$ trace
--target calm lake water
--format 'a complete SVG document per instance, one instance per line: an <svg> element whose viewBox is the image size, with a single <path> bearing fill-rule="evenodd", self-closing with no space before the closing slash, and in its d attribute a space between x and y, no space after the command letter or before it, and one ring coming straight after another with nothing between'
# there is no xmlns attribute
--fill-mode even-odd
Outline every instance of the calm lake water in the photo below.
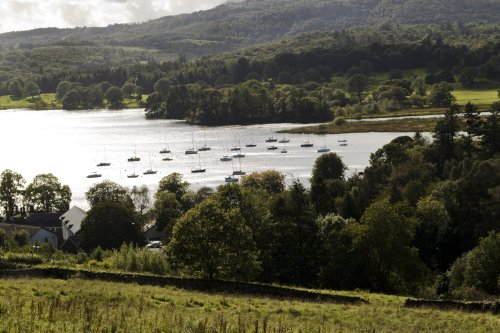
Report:
<svg viewBox="0 0 500 333"><path fill-rule="evenodd" d="M194 189L204 186L215 187L225 183L224 178L240 167L238 159L228 162L220 162L222 155L234 155L228 149L239 144L246 157L241 159L241 169L246 173L274 169L285 173L288 185L297 178L307 186L313 163L319 155L317 149L325 145L341 156L349 168L349 173L363 170L368 164L370 154L396 137L406 133L373 133L319 136L287 135L290 142L286 144L264 142L272 135L279 140L284 137L276 131L299 126L295 124L280 124L245 126L207 127L191 126L179 121L163 120L146 120L142 110L102 111L38 111L12 110L0 111L0 140L1 144L0 171L8 168L20 172L29 183L37 174L50 172L57 176L62 183L71 186L74 204L87 208L84 193L92 184L108 179L126 186L147 185L154 192L161 178L173 172L181 172ZM197 149L205 144L213 149L194 155L185 155L185 151L194 145ZM159 153L166 145L171 151L172 161L162 161L167 156ZM141 162L131 163L126 160L134 154L141 158ZM92 179L85 178L92 172L102 173L102 178ZM191 170L201 167L207 169L205 174L192 174ZM312 148L299 147L308 139L316 145ZM156 175L142 175L149 168L159 171ZM95 167L98 163L105 161L112 164L108 167ZM338 140L348 140L348 147L340 147ZM279 150L269 151L266 147L275 144ZM244 148L250 142L257 144L256 148ZM131 179L126 176L135 172L139 178ZM286 155L279 151L283 147L289 151Z"/></svg>

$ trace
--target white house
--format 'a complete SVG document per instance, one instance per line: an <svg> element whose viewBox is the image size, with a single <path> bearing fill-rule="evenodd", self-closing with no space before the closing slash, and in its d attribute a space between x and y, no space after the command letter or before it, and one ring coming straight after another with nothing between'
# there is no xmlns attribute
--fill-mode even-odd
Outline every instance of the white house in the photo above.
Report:
<svg viewBox="0 0 500 333"><path fill-rule="evenodd" d="M60 217L61 222L62 226L62 236L64 240L66 240L73 236L80 230L82 221L84 220L87 214L84 210L76 206L74 206L62 215Z"/></svg>

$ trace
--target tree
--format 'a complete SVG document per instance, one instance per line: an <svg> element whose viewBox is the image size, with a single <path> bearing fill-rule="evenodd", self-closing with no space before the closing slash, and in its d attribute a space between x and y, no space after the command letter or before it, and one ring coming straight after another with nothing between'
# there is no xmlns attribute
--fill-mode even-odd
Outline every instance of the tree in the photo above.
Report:
<svg viewBox="0 0 500 333"><path fill-rule="evenodd" d="M257 275L261 266L257 260L258 252L252 237L252 232L242 221L241 212L236 208L225 212L217 201L208 199L186 213L175 225L172 238L167 249L169 261L173 267L193 276L211 279L223 279L250 280Z"/></svg>
<svg viewBox="0 0 500 333"><path fill-rule="evenodd" d="M418 223L414 243L418 249L421 260L430 268L442 271L443 267L443 251L446 251L444 242L446 237L449 233L450 225L450 217L444 204L439 200L432 196L426 196L418 201L417 205L416 216Z"/></svg>
<svg viewBox="0 0 500 333"><path fill-rule="evenodd" d="M16 99L20 99L23 97L24 89L23 91L23 86L21 81L16 79L16 80L11 81L8 86L8 90L11 95Z"/></svg>
<svg viewBox="0 0 500 333"><path fill-rule="evenodd" d="M475 79L478 74L478 70L476 68L472 67L468 67L461 70L459 79L461 83L462 83L464 87L468 87L472 85L473 84Z"/></svg>
<svg viewBox="0 0 500 333"><path fill-rule="evenodd" d="M318 237L321 247L319 254L320 260L319 264L320 268L318 276L319 282L322 287L341 289L349 289L356 286L356 275L357 263L352 251L354 238L355 234L352 231L352 226L356 224L356 221L352 219L345 219L337 215L330 214L317 219L318 229Z"/></svg>
<svg viewBox="0 0 500 333"><path fill-rule="evenodd" d="M500 102L495 102L491 107L491 113L484 122L482 129L482 134L481 143L483 151L486 156L492 156L500 151Z"/></svg>
<svg viewBox="0 0 500 333"><path fill-rule="evenodd" d="M115 109L119 109L123 107L123 102L124 96L122 91L119 87L112 86L106 91L105 96L111 108Z"/></svg>
<svg viewBox="0 0 500 333"><path fill-rule="evenodd" d="M257 189L266 191L270 195L278 194L284 191L285 187L284 181L285 177L282 173L274 170L267 170L269 171L259 172L261 173L255 172L243 177L241 180L241 186L245 188Z"/></svg>
<svg viewBox="0 0 500 333"><path fill-rule="evenodd" d="M415 223L407 215L406 208L400 204L392 205L388 200L384 199L374 203L366 210L361 219L359 229L354 242L354 249L358 256L364 259L366 266L364 270L368 284L371 290L382 291L409 291L424 277L426 269L418 257L418 251L412 246L415 230Z"/></svg>
<svg viewBox="0 0 500 333"><path fill-rule="evenodd" d="M335 153L328 153L317 158L313 167L311 182L311 196L316 208L316 211L321 214L325 214L333 212L338 212L338 207L336 207L336 199L344 196L345 188L345 183L344 179L346 167L339 156Z"/></svg>
<svg viewBox="0 0 500 333"><path fill-rule="evenodd" d="M58 85L56 89L56 98L61 101L68 92L70 90L71 82L69 81L61 81Z"/></svg>
<svg viewBox="0 0 500 333"><path fill-rule="evenodd" d="M136 85L132 83L125 83L122 87L122 91L125 97L130 98L135 94L139 87Z"/></svg>
<svg viewBox="0 0 500 333"><path fill-rule="evenodd" d="M25 84L24 89L25 94L32 97L32 100L34 100L34 96L36 96L40 94L40 89L38 85L34 82L33 81L29 81Z"/></svg>
<svg viewBox="0 0 500 333"><path fill-rule="evenodd" d="M459 121L458 117L459 109L459 105L453 104L448 110L445 115L444 119L438 121L435 128L434 133L435 145L437 152L438 159L440 162L439 166L441 171L445 161L451 159L455 157L455 139L457 135L459 128Z"/></svg>
<svg viewBox="0 0 500 333"><path fill-rule="evenodd" d="M365 94L368 87L368 79L365 75L361 74L355 74L349 79L348 84L348 89L350 93L355 95L357 98L359 103L362 103L364 98L364 94Z"/></svg>
<svg viewBox="0 0 500 333"><path fill-rule="evenodd" d="M451 288L470 287L492 294L500 295L500 286L499 282L500 276L500 232L491 232L489 235L481 240L478 246L456 261L453 265L448 273Z"/></svg>
<svg viewBox="0 0 500 333"><path fill-rule="evenodd" d="M178 201L181 201L183 196L187 193L189 187L189 183L183 180L182 174L177 173L173 173L161 179L158 188L158 192L164 192L164 191L173 193Z"/></svg>
<svg viewBox="0 0 500 333"><path fill-rule="evenodd" d="M466 150L469 156L472 154L473 148L473 143L474 137L478 136L480 133L481 124L481 120L479 112L476 106L472 103L468 102L465 107L464 114L465 123L466 127L465 130L467 134L466 141Z"/></svg>
<svg viewBox="0 0 500 333"><path fill-rule="evenodd" d="M50 174L42 174L35 176L33 181L26 187L25 196L28 205L32 211L51 212L53 211L60 212L68 210L71 199L71 191L68 185L61 185L58 179L54 175L49 173Z"/></svg>
<svg viewBox="0 0 500 333"><path fill-rule="evenodd" d="M285 283L304 285L309 285L316 279L318 269L317 258L319 243L317 239L318 233L313 207L309 195L301 183L296 182L287 190L280 194L274 196L271 200L271 234L274 235L270 241L269 245L272 262L270 275L274 281Z"/></svg>
<svg viewBox="0 0 500 333"><path fill-rule="evenodd" d="M24 187L25 181L21 174L15 172L10 170L4 170L0 176L0 202L4 211L5 210L7 222L18 211L22 203L23 196L24 192Z"/></svg>
<svg viewBox="0 0 500 333"><path fill-rule="evenodd" d="M115 202L102 202L97 204L89 210L86 217L82 222L81 229L77 234L77 238L80 245L85 251L90 252L99 246L103 249L118 249L125 243L131 243L140 246L144 244L144 240L137 221L137 216L131 208Z"/></svg>
<svg viewBox="0 0 500 333"><path fill-rule="evenodd" d="M449 107L455 102L455 98L452 94L453 88L448 82L443 82L432 85L428 98L429 105L437 107Z"/></svg>
<svg viewBox="0 0 500 333"><path fill-rule="evenodd" d="M130 196L135 207L136 211L138 211L141 215L143 214L150 208L151 204L149 188L145 185L144 185L140 187L134 185L130 191Z"/></svg>
<svg viewBox="0 0 500 333"><path fill-rule="evenodd" d="M62 103L63 109L68 110L76 110L80 108L82 97L78 89L74 89L69 91L63 96Z"/></svg>
<svg viewBox="0 0 500 333"><path fill-rule="evenodd" d="M109 180L105 180L105 181L95 184L85 193L86 198L91 208L101 203L108 202L112 202L122 204L123 206L132 208L134 205L131 197L127 188Z"/></svg>

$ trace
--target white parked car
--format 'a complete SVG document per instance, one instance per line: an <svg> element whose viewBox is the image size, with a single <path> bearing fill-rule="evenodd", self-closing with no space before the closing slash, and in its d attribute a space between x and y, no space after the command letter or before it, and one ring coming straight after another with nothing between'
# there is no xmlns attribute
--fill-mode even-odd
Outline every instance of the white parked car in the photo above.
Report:
<svg viewBox="0 0 500 333"><path fill-rule="evenodd" d="M154 249L158 249L162 247L163 245L161 241L153 241L149 242L146 246L146 248Z"/></svg>

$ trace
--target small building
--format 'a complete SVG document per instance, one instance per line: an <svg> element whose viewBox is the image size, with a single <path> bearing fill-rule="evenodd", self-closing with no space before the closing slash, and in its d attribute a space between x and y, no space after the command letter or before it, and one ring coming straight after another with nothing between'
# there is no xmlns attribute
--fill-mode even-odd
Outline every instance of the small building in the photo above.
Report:
<svg viewBox="0 0 500 333"><path fill-rule="evenodd" d="M144 235L147 241L159 241L164 239L165 235L165 231L159 231L157 228L156 224L153 225L149 227L144 231Z"/></svg>
<svg viewBox="0 0 500 333"><path fill-rule="evenodd" d="M56 249L59 243L57 234L53 232L42 227L30 226L16 224L12 224L0 223L0 230L3 230L7 236L12 237L16 234L20 232L26 232L28 236L28 240L29 244L36 244L34 243L46 244L50 242Z"/></svg>
<svg viewBox="0 0 500 333"><path fill-rule="evenodd" d="M62 239L65 241L72 237L81 229L81 225L83 221L87 215L86 211L74 205L72 208L60 216L59 219L61 224L62 232Z"/></svg>
<svg viewBox="0 0 500 333"><path fill-rule="evenodd" d="M11 224L26 226L31 226L43 228L48 230L57 234L61 234L61 224L59 218L61 213L33 213L23 218L14 220Z"/></svg>

